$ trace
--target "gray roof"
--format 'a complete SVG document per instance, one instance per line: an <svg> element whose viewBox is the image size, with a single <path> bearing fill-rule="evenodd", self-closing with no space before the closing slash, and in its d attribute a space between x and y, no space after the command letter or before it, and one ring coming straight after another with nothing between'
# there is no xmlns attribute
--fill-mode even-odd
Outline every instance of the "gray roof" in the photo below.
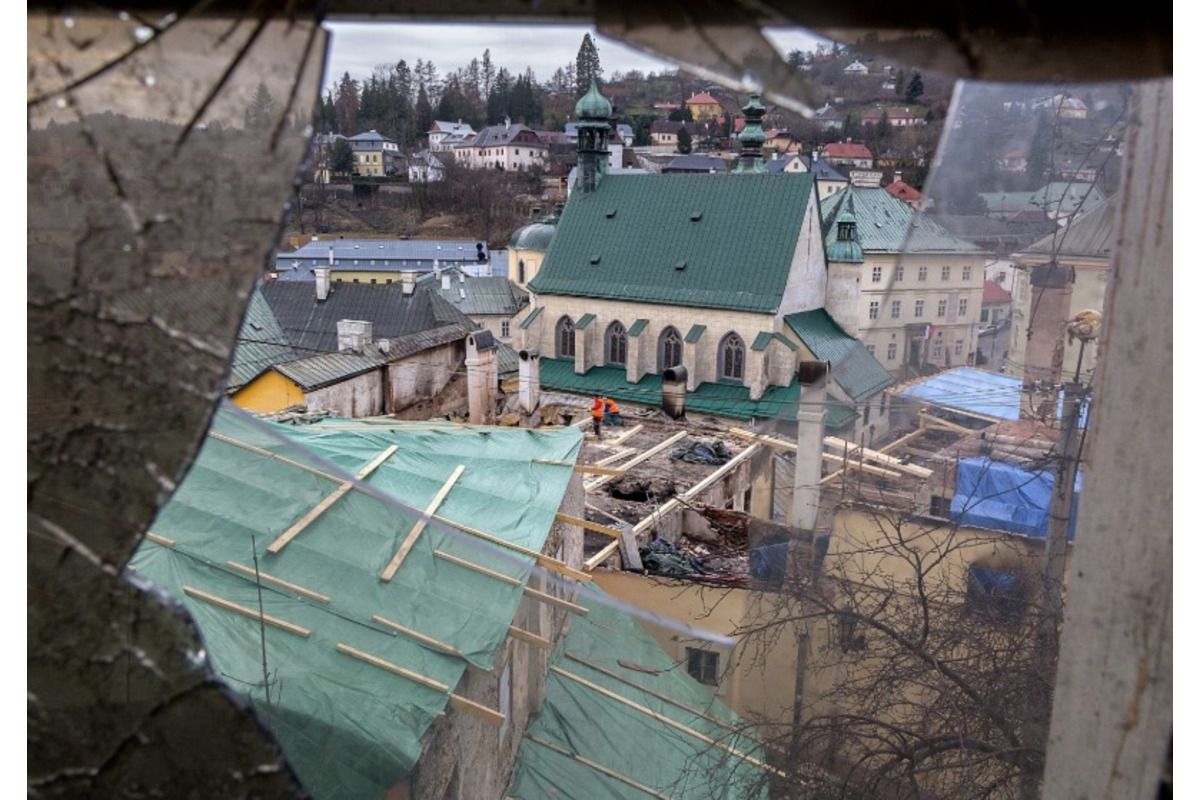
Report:
<svg viewBox="0 0 1200 800"><path fill-rule="evenodd" d="M835 168L824 161L815 160L810 156L801 155L800 158L810 172L813 172L817 179L821 181L839 181L848 182L848 178Z"/></svg>
<svg viewBox="0 0 1200 800"><path fill-rule="evenodd" d="M919 213L906 203L893 196L882 188L851 186L841 189L820 204L827 252L837 247L837 220L846 207L852 206L858 244L864 254L937 253L978 254L983 251L975 245L954 235L928 217Z"/></svg>
<svg viewBox="0 0 1200 800"><path fill-rule="evenodd" d="M340 382L427 349L462 340L466 334L457 323L388 340L387 352L377 343L366 345L361 353L346 351L321 354L274 365L275 370L294 382L305 391L310 391Z"/></svg>
<svg viewBox="0 0 1200 800"><path fill-rule="evenodd" d="M480 252L488 256L487 242L468 240L339 239L310 241L292 253L277 252L275 258L275 268L281 280L313 280L313 268L330 266L330 250L333 254L333 267L344 270L370 271L374 270L393 272L400 270L424 271L433 270L435 258L442 265L482 264L478 258Z"/></svg>
<svg viewBox="0 0 1200 800"><path fill-rule="evenodd" d="M1041 254L1062 258L1077 257L1106 259L1111 257L1116 241L1115 210L1115 198L1110 198L1095 208L1074 218L1064 229L1058 230L1034 243L1025 250L1025 254Z"/></svg>
<svg viewBox="0 0 1200 800"><path fill-rule="evenodd" d="M1095 184L1079 182L1052 182L1033 192L990 192L981 194L989 213L1014 213L1022 211L1039 210L1056 217L1066 216L1077 211L1088 211L1099 206L1106 197Z"/></svg>
<svg viewBox="0 0 1200 800"><path fill-rule="evenodd" d="M524 142L532 146L543 145L536 131L522 124L497 125L486 127L479 132L474 139L469 142L469 146L476 147L488 147L501 146L509 144L519 137L527 140L532 136L532 141ZM522 132L528 132L529 136L521 137Z"/></svg>
<svg viewBox="0 0 1200 800"><path fill-rule="evenodd" d="M538 221L521 226L514 231L509 242L509 247L513 249L530 250L544 252L548 250L557 230L557 217L547 216Z"/></svg>
<svg viewBox="0 0 1200 800"><path fill-rule="evenodd" d="M442 270L440 276L429 274L421 278L422 283L428 282L441 297L467 316L488 315L514 315L529 302L528 295L505 276L470 276L459 269Z"/></svg>
<svg viewBox="0 0 1200 800"><path fill-rule="evenodd" d="M347 138L347 141L353 145L358 144L378 144L387 143L396 144L396 140L386 137L374 130L370 130Z"/></svg>
<svg viewBox="0 0 1200 800"><path fill-rule="evenodd" d="M700 172L704 173L715 172L721 173L728 171L728 165L723 159L713 156L702 154L689 154L675 157L663 168L663 172Z"/></svg>
<svg viewBox="0 0 1200 800"><path fill-rule="evenodd" d="M429 281L420 281L411 294L405 295L401 283L379 284L332 283L326 301L317 300L314 284L310 282L271 281L261 285L260 290L292 347L302 355L338 352L337 326L338 320L360 320L372 323L372 338L393 340L449 325L456 325L463 336L477 327L467 316L433 292Z"/></svg>

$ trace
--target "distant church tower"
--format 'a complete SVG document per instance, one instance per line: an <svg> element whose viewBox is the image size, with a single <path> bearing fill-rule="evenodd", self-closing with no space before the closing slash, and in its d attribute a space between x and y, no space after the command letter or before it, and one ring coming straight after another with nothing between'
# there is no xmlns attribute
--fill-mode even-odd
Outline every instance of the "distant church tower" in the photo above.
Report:
<svg viewBox="0 0 1200 800"><path fill-rule="evenodd" d="M734 171L738 173L757 173L765 171L762 159L762 147L766 139L762 126L762 119L766 111L765 107L760 103L760 94L752 94L747 104L741 108L746 121L743 130L738 136L741 146L741 152L738 164Z"/></svg>
<svg viewBox="0 0 1200 800"><path fill-rule="evenodd" d="M594 190L607 169L608 159L608 139L610 132L609 119L612 113L612 105L600 92L593 77L589 91L576 103L575 112L578 119L577 172L575 188L587 195Z"/></svg>

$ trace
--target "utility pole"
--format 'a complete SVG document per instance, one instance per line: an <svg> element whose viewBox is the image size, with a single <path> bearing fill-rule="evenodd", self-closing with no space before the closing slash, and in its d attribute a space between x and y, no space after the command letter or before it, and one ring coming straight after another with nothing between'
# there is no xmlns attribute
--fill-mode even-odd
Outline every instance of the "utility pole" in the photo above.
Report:
<svg viewBox="0 0 1200 800"><path fill-rule="evenodd" d="M1086 329L1079 326L1078 317L1067 324L1068 337L1081 341L1074 378L1062 385L1062 409L1059 434L1055 448L1057 456L1049 510L1045 551L1042 570L1032 679L1026 712L1024 743L1031 753L1022 789L1021 800L1038 800L1046 746L1048 739L1053 690L1058 659L1059 635L1064 616L1064 590L1067 548L1073 509L1074 489L1079 466L1082 437L1080 422L1085 401L1091 390L1080 382L1085 346L1099 335L1099 313L1083 312L1089 315Z"/></svg>

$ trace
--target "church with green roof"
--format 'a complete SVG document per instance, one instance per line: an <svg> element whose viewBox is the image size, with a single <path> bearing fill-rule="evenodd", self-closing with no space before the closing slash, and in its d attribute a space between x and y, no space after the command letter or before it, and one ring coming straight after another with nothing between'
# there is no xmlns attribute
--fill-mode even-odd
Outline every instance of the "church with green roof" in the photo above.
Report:
<svg viewBox="0 0 1200 800"><path fill-rule="evenodd" d="M839 353L863 348L824 313L827 289L826 257L815 182L812 173L773 174L765 171L761 155L763 105L755 94L742 110L746 117L738 165L722 174L608 174L605 155L611 105L594 85L578 104L579 153L577 179L537 270L528 281L532 304L519 325L519 346L540 354L542 387L584 394L601 393L627 402L660 405L665 377L685 383L688 410L739 420L779 418L794 420L799 394L797 367L802 360L825 360L806 339L810 320L816 326L811 337L827 344L831 329L843 340ZM867 404L880 402L882 389L867 398L840 385L836 368L830 428L851 430ZM875 387L891 384L885 369L869 357L856 362L877 369L860 384Z"/></svg>

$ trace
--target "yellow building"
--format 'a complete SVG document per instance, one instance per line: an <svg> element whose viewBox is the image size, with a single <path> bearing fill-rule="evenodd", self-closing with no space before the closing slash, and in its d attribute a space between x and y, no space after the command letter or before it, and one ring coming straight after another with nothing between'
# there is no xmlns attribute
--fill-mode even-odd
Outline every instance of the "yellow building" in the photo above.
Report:
<svg viewBox="0 0 1200 800"><path fill-rule="evenodd" d="M693 120L697 122L716 119L722 116L724 112L720 102L706 92L701 92L688 99L685 104L691 112Z"/></svg>

